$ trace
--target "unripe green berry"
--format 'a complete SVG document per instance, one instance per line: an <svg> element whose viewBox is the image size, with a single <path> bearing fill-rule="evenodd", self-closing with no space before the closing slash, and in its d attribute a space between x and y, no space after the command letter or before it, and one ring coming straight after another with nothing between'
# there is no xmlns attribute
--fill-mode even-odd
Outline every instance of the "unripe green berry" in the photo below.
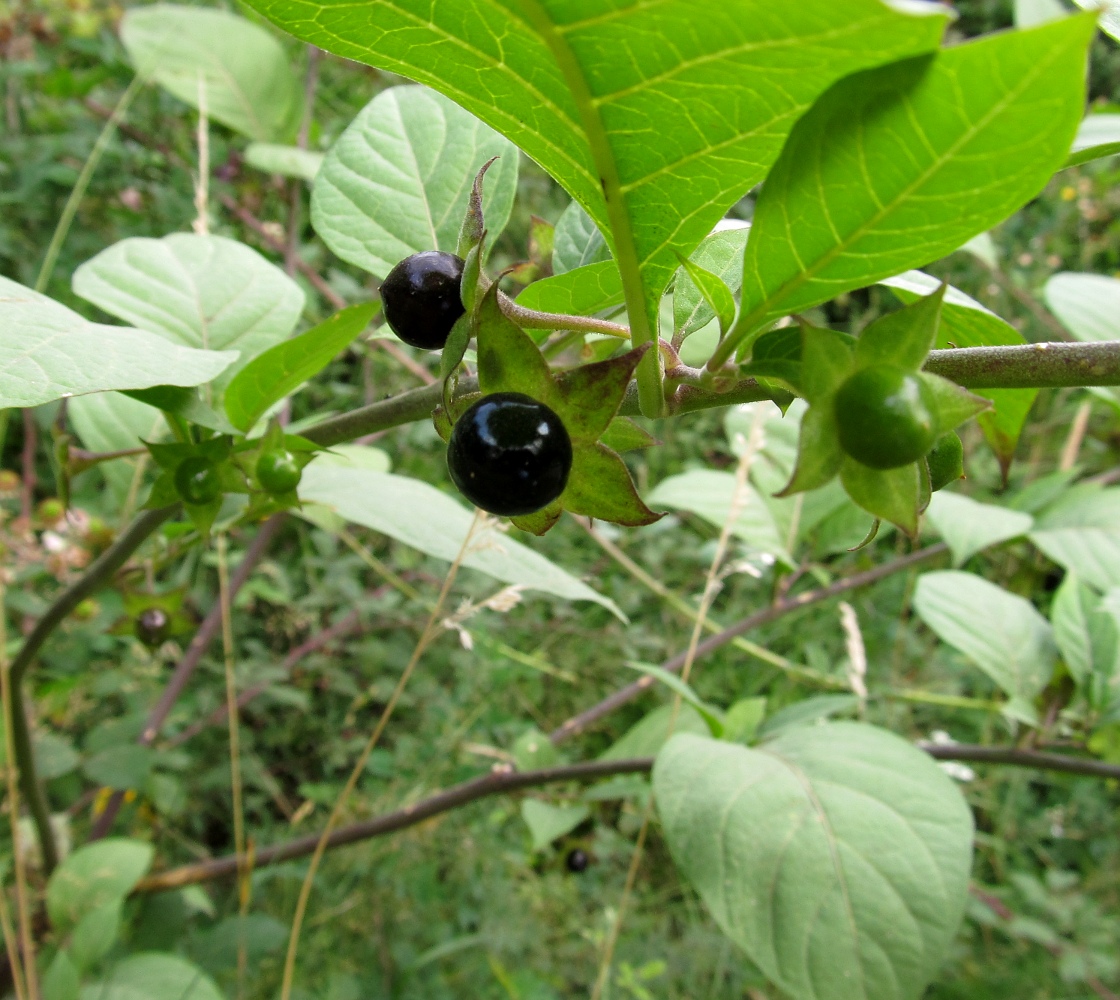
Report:
<svg viewBox="0 0 1120 1000"><path fill-rule="evenodd" d="M174 478L176 489L182 499L188 503L196 505L202 505L210 503L219 497L222 491L220 475L216 466L211 460L201 456L193 456L184 460L175 471Z"/></svg>
<svg viewBox="0 0 1120 1000"><path fill-rule="evenodd" d="M885 470L903 466L921 459L932 447L937 437L937 421L936 402L931 391L918 375L887 365L873 365L855 372L842 384L835 397L835 413L841 447L853 459L874 469Z"/></svg>
<svg viewBox="0 0 1120 1000"><path fill-rule="evenodd" d="M256 476L262 488L273 496L289 493L297 488L302 476L302 469L293 454L283 448L262 452L256 463Z"/></svg>

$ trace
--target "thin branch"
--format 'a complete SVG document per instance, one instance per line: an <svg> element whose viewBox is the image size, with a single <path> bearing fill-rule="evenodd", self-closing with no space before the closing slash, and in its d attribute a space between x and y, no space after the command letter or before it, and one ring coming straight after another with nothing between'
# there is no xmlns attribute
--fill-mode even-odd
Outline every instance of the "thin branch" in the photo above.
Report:
<svg viewBox="0 0 1120 1000"><path fill-rule="evenodd" d="M946 544L938 543L893 561L835 582L828 586L808 591L791 598L786 598L758 611L697 645L695 655L700 657L732 641L735 637L801 609L868 585L937 557L948 551ZM580 733L590 725L642 694L655 683L655 679L647 675L615 692L597 704L566 721L549 736L552 743L558 744ZM680 671L688 659L686 651L661 664L662 669L675 673Z"/></svg>
<svg viewBox="0 0 1120 1000"><path fill-rule="evenodd" d="M58 852L54 837L46 795L38 777L23 695L23 681L28 669L53 631L81 602L106 584L150 535L165 521L178 511L179 504L145 511L86 569L85 573L56 597L25 640L10 665L12 708L11 718L16 759L20 772L20 783L36 828L45 872L49 874L58 863Z"/></svg>
<svg viewBox="0 0 1120 1000"><path fill-rule="evenodd" d="M332 848L392 833L418 824L432 817L482 798L542 785L567 781L585 781L619 774L647 772L652 765L652 758L614 761L598 761L525 772L514 772L509 765L496 765L489 773L442 791L426 799L384 815L338 828L328 837L327 846ZM227 856L156 874L143 879L136 888L137 893L156 892L237 874L237 856ZM311 854L319 840L319 833L256 851L256 867L272 865Z"/></svg>
<svg viewBox="0 0 1120 1000"><path fill-rule="evenodd" d="M935 759L979 763L1004 764L1109 779L1120 779L1120 766L1095 759L1074 757L1070 755L1014 748L963 744L935 744L922 742L917 745Z"/></svg>
<svg viewBox="0 0 1120 1000"><path fill-rule="evenodd" d="M649 772L653 763L652 757L612 761L596 761L524 772L513 771L508 765L497 765L487 774L447 789L413 804L383 815L335 829L327 841L328 848L343 846L394 833L482 798L565 781L586 781L621 774ZM961 744L917 745L936 759L998 764L1108 778L1120 778L1120 766L1064 755L1015 749ZM236 875L239 861L236 855L227 856L181 867L146 877L136 887L136 893L158 892ZM258 850L254 858L256 867L269 866L312 854L320 836L315 834Z"/></svg>
<svg viewBox="0 0 1120 1000"><path fill-rule="evenodd" d="M222 603L217 601L207 614L167 683L160 698L149 714L137 742L142 746L150 746L205 653L222 628ZM288 517L285 511L272 516L262 525L230 579L230 601L234 598L249 577ZM89 840L96 840L106 835L111 828L123 801L123 792L114 792L91 829Z"/></svg>

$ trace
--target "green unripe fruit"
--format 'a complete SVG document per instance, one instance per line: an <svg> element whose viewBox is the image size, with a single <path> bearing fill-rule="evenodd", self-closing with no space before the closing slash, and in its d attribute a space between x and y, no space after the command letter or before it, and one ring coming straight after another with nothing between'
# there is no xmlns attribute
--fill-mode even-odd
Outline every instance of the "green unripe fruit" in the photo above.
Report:
<svg viewBox="0 0 1120 1000"><path fill-rule="evenodd" d="M856 372L842 384L835 397L835 412L841 448L853 459L874 469L885 470L903 466L921 459L932 447L937 437L937 421L936 402L931 391L917 375L888 365L873 365Z"/></svg>
<svg viewBox="0 0 1120 1000"><path fill-rule="evenodd" d="M216 466L211 460L200 456L194 456L184 460L175 471L174 478L176 489L182 499L190 504L201 505L210 503L219 497L222 491L220 475Z"/></svg>
<svg viewBox="0 0 1120 1000"><path fill-rule="evenodd" d="M958 435L954 432L950 432L939 437L927 457L931 490L937 491L964 476L963 459L963 445Z"/></svg>
<svg viewBox="0 0 1120 1000"><path fill-rule="evenodd" d="M41 501L36 510L36 514L40 523L49 526L55 525L64 518L66 511L62 501L56 498L52 498Z"/></svg>
<svg viewBox="0 0 1120 1000"><path fill-rule="evenodd" d="M263 489L274 496L288 493L296 489L302 477L302 470L296 459L289 451L281 449L262 452L256 463L256 476Z"/></svg>

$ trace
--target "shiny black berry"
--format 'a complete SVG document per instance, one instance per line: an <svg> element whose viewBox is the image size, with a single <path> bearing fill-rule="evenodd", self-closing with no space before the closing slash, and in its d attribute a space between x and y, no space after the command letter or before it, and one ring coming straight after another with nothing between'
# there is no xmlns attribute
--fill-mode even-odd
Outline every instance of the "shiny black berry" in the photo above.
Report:
<svg viewBox="0 0 1120 1000"><path fill-rule="evenodd" d="M162 608L150 607L141 612L136 618L134 626L135 634L140 641L150 648L158 647L167 637L170 625L170 617Z"/></svg>
<svg viewBox="0 0 1120 1000"><path fill-rule="evenodd" d="M213 462L203 456L193 456L182 461L175 471L174 478L175 487L181 498L190 504L201 505L210 503L219 497L222 491L220 473Z"/></svg>
<svg viewBox="0 0 1120 1000"><path fill-rule="evenodd" d="M437 251L425 251L405 258L390 271L380 289L385 318L392 331L405 343L422 350L438 350L443 348L454 324L465 312L460 293L460 285L464 264L463 260L454 254Z"/></svg>
<svg viewBox="0 0 1120 1000"><path fill-rule="evenodd" d="M264 490L274 496L290 493L299 485L302 477L302 470L295 457L286 449L276 449L260 453L255 470L258 481Z"/></svg>
<svg viewBox="0 0 1120 1000"><path fill-rule="evenodd" d="M471 406L455 424L450 437L447 461L452 480L465 497L483 510L502 516L515 516L529 514L541 509L560 496L566 485L572 462L572 448L570 438L560 418L547 406L521 393L496 393L483 398Z"/></svg>
<svg viewBox="0 0 1120 1000"><path fill-rule="evenodd" d="M570 851L566 858L566 865L569 871L576 873L581 873L585 871L589 865L590 859L587 853L581 849L577 848Z"/></svg>

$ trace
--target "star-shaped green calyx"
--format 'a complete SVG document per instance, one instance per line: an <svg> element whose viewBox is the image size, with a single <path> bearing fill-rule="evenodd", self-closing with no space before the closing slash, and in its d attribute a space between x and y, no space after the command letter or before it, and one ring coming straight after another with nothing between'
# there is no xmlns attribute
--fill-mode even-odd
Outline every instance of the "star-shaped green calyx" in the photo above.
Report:
<svg viewBox="0 0 1120 1000"><path fill-rule="evenodd" d="M797 465L781 496L821 487L838 474L850 499L877 518L888 520L913 536L917 531L919 515L930 499L930 478L926 456L891 468L875 468L851 456L841 444L840 422L847 416L837 402L838 393L853 375L872 368L919 380L922 398L935 415L935 433L941 436L991 406L990 402L943 378L920 370L935 343L945 287L869 325L857 339L836 331L802 324L798 344L795 331L784 329L765 335L755 346L754 357L745 370L753 374L779 379L801 394L810 405L802 420ZM884 438L890 428L883 426Z"/></svg>
<svg viewBox="0 0 1120 1000"><path fill-rule="evenodd" d="M571 439L573 454L572 468L565 489L557 500L536 513L512 518L514 525L538 535L547 532L565 511L628 526L648 525L663 516L650 510L640 498L624 461L604 441L622 448L643 446L653 441L627 419L616 416L645 347L605 360L566 370L552 371L535 342L501 310L496 283L481 294L471 315L471 328L476 341L480 395L502 392L520 392L548 406L560 417ZM454 420L480 396L473 394L451 400L446 413L436 413L436 427L446 439Z"/></svg>

